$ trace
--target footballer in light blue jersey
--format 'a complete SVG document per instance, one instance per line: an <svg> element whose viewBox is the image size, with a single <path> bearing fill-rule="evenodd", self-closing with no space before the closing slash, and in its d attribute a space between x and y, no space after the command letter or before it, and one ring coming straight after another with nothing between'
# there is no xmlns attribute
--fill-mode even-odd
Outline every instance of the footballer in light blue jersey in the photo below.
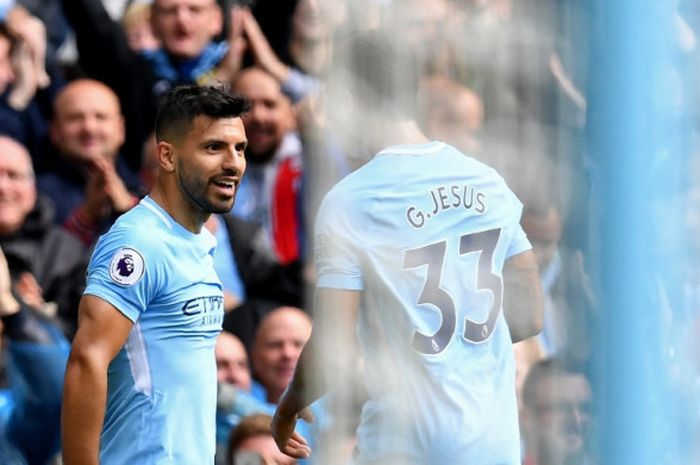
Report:
<svg viewBox="0 0 700 465"><path fill-rule="evenodd" d="M110 364L108 372L108 394L100 450L101 464L190 464L213 463L215 450L216 366L213 354L216 339L223 321L223 290L213 265L214 238L205 227L196 235L180 225L152 199L145 197L137 206L119 218L107 234L99 238L89 266L85 294L97 296L113 305L134 324L126 343Z"/></svg>
<svg viewBox="0 0 700 465"><path fill-rule="evenodd" d="M241 116L250 108L248 100L220 86L177 86L163 96L156 123L158 176L149 195L120 217L97 243L88 268L87 284L79 306L79 323L66 367L62 409L62 454L65 465L86 463L108 465L214 465L216 444L216 405L217 395L215 342L223 324L223 287L214 267L215 238L203 226L211 214L229 213L246 166L245 151L247 140Z"/></svg>
<svg viewBox="0 0 700 465"><path fill-rule="evenodd" d="M357 321L359 342L364 355L364 376L369 398L363 408L357 439L357 464L367 464L520 464L520 455L512 339L502 311L504 260L532 248L519 224L522 205L495 170L467 156L445 143L435 141L423 144L390 146L379 153L368 163L338 183L325 197L318 215L316 230L316 260L319 288L354 290L362 293Z"/></svg>
<svg viewBox="0 0 700 465"><path fill-rule="evenodd" d="M414 49L381 27L362 31L340 44L333 54L346 59L336 92L356 118L350 118L352 141L358 153L377 153L371 160L339 182L325 195L316 218L315 253L317 284L314 299L314 330L297 363L294 378L280 399L272 423L272 435L283 452L299 458L311 455L309 444L293 432L298 418L308 418L305 407L327 389L344 387L361 370L368 398L363 406L356 436L356 465L519 465L520 453L512 343L534 336L541 328L542 298L535 257L519 222L523 206L496 171L444 143L429 139L416 120L419 90L425 64ZM357 364L356 350L362 351L362 364Z"/></svg>

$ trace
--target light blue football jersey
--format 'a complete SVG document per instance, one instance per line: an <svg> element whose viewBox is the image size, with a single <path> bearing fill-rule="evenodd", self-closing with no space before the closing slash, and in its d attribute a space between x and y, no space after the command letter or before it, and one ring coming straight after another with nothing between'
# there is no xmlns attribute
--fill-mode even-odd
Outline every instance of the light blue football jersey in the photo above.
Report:
<svg viewBox="0 0 700 465"><path fill-rule="evenodd" d="M108 396L100 448L101 465L120 464L213 464L215 452L215 418L217 391L214 345L223 322L223 291L213 265L214 238L205 228L197 235L182 227L149 197L145 197L137 206L119 218L108 232L99 239L89 265L85 294L97 296L109 302L134 323L125 345L111 362L108 372Z"/></svg>
<svg viewBox="0 0 700 465"><path fill-rule="evenodd" d="M502 271L505 259L532 248L519 223L523 206L495 170L438 141L426 144L391 146L337 184L325 197L317 218L315 247L319 287L362 291L357 331L364 356L364 378L370 399L363 408L357 440L359 464L366 464L497 465L520 463L519 435L515 391L515 371L511 340L502 309L503 284Z"/></svg>

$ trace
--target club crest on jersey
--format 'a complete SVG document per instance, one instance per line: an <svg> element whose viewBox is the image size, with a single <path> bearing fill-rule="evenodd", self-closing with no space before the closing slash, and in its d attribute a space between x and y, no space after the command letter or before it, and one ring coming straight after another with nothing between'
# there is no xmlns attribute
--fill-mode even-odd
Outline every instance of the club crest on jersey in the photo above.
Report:
<svg viewBox="0 0 700 465"><path fill-rule="evenodd" d="M144 260L141 254L136 249L125 247L118 250L113 256L110 265L110 276L113 281L124 286L129 286L134 284L142 278L145 270Z"/></svg>

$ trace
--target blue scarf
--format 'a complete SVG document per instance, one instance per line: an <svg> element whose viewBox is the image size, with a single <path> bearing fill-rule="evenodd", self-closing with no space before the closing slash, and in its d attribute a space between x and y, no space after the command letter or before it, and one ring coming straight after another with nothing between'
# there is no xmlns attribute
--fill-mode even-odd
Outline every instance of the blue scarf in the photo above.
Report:
<svg viewBox="0 0 700 465"><path fill-rule="evenodd" d="M144 57L150 62L159 81L167 81L170 85L183 84L201 84L216 68L228 51L228 44L226 41L217 43L209 43L198 57L180 62L174 62L164 49L160 49L143 52Z"/></svg>

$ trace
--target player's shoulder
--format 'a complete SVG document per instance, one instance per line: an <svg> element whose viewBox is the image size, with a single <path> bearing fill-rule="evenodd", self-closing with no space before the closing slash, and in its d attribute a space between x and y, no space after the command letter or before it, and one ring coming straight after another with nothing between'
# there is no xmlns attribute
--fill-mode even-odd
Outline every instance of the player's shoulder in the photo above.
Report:
<svg viewBox="0 0 700 465"><path fill-rule="evenodd" d="M456 162L462 164L465 168L465 172L469 173L471 177L478 179L484 185L497 189L503 189L509 192L510 189L505 179L497 169L475 155L462 152L455 148L450 146L452 150L452 155Z"/></svg>
<svg viewBox="0 0 700 465"><path fill-rule="evenodd" d="M520 201L506 180L497 169L474 156L462 152L455 148L450 146L452 158L463 167L460 171L457 166L451 168L454 173L468 173L468 179L470 184L483 193L494 203L498 205L500 210L505 211L511 210L516 213L520 212L522 205Z"/></svg>
<svg viewBox="0 0 700 465"><path fill-rule="evenodd" d="M328 192L323 196L322 206L339 206L348 207L352 205L351 198L357 199L361 194L361 189L359 189L364 179L366 179L363 174L363 166L347 175L330 188Z"/></svg>
<svg viewBox="0 0 700 465"><path fill-rule="evenodd" d="M446 143L446 148L445 152L448 159L452 160L453 163L463 166L471 175L482 177L496 183L505 184L504 179L496 169L482 160L476 155L464 152Z"/></svg>
<svg viewBox="0 0 700 465"><path fill-rule="evenodd" d="M348 218L352 216L353 202L351 202L349 196L352 190L348 188L344 178L329 190L324 196L319 207L316 217L315 224L315 229L318 230L340 222L342 218Z"/></svg>
<svg viewBox="0 0 700 465"><path fill-rule="evenodd" d="M142 254L157 255L162 253L167 243L167 236L168 226L166 218L160 218L158 214L144 204L143 199L139 204L119 217L108 231L100 239L96 245L95 251L113 251L123 248L130 248L138 250Z"/></svg>
<svg viewBox="0 0 700 465"><path fill-rule="evenodd" d="M99 238L93 251L88 269L89 275L100 269L108 270L112 280L122 285L128 285L135 284L148 270L152 271L165 269L169 255L167 238L153 216L142 210L144 205L140 204L118 218L109 231Z"/></svg>

